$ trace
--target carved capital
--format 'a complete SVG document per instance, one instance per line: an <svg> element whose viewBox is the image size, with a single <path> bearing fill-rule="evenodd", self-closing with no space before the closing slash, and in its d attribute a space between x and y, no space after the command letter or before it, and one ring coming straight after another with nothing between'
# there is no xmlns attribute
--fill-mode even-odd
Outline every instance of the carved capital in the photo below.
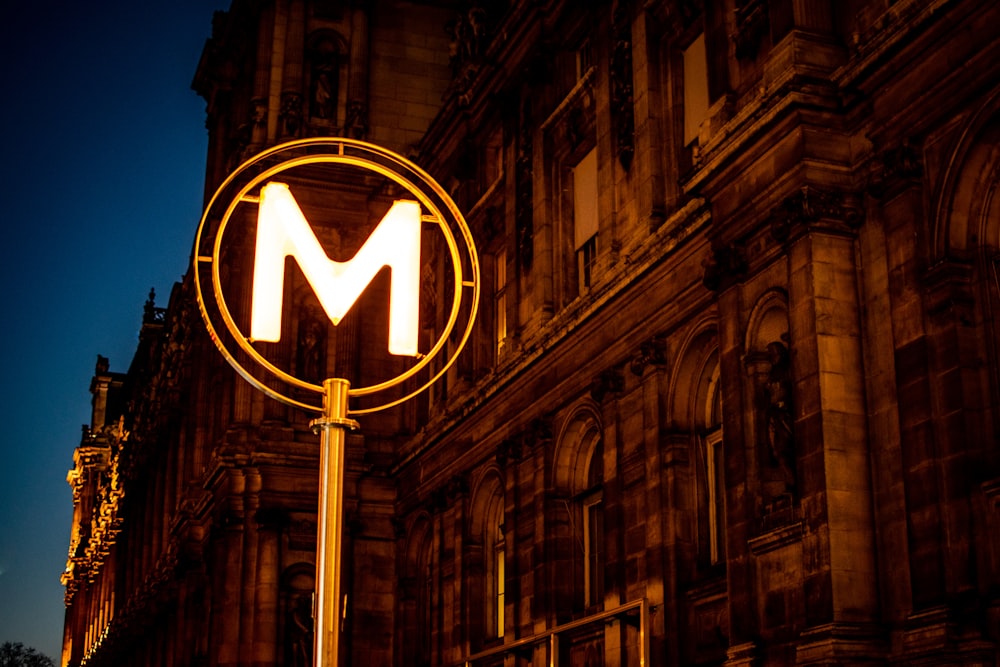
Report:
<svg viewBox="0 0 1000 667"><path fill-rule="evenodd" d="M641 377L647 367L662 368L666 362L665 341L661 338L654 338L641 344L630 363L630 369L636 376Z"/></svg>
<svg viewBox="0 0 1000 667"><path fill-rule="evenodd" d="M862 213L856 198L852 194L839 191L821 189L807 184L782 201L774 211L771 220L771 233L774 239L781 243L793 240L804 232L817 227L821 227L831 231L853 232L863 221Z"/></svg>

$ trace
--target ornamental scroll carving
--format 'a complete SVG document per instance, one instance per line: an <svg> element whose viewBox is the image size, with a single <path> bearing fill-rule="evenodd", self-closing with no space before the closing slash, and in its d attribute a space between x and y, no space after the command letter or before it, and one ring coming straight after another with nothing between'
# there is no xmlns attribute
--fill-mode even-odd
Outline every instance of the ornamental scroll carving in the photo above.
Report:
<svg viewBox="0 0 1000 667"><path fill-rule="evenodd" d="M856 230L863 220L860 208L852 194L840 191L822 189L809 185L805 185L784 200L775 210L772 216L771 231L772 237L781 244L791 240L800 233L818 224L829 230L851 231Z"/></svg>
<svg viewBox="0 0 1000 667"><path fill-rule="evenodd" d="M646 342L642 343L630 362L630 368L633 374L641 378L647 368L663 368L666 364L666 344L664 339L660 338L654 338Z"/></svg>

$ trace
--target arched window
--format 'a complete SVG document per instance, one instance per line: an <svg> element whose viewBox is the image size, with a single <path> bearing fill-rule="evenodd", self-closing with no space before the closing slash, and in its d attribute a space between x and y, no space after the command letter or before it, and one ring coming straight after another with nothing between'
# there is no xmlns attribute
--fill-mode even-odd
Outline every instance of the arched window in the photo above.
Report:
<svg viewBox="0 0 1000 667"><path fill-rule="evenodd" d="M714 565L724 561L724 500L725 496L723 434L721 415L721 397L719 374L718 352L714 349L704 366L699 384L702 412L700 416L700 463L704 470L702 487L704 498L704 536L701 541L700 550L708 559L709 564Z"/></svg>
<svg viewBox="0 0 1000 667"><path fill-rule="evenodd" d="M555 463L555 490L566 500L560 501L568 515L567 527L571 533L565 537L572 550L564 555L566 567L557 566L555 586L559 589L568 588L565 599L576 613L590 611L603 605L606 569L604 475L604 463L602 433L596 406L588 402L580 407L570 416L559 437Z"/></svg>
<svg viewBox="0 0 1000 667"><path fill-rule="evenodd" d="M672 398L671 421L678 432L688 434L692 455L692 472L690 492L694 494L694 526L696 538L697 567L706 568L725 565L725 472L724 435L722 425L722 399L719 355L715 329L706 326L699 329L684 346L670 394Z"/></svg>
<svg viewBox="0 0 1000 667"><path fill-rule="evenodd" d="M484 634L486 639L498 639L504 637L505 627L506 558L506 544L504 532L504 502L502 489L498 479L492 479L483 492L488 494L483 517L482 529L484 570L483 583Z"/></svg>
<svg viewBox="0 0 1000 667"><path fill-rule="evenodd" d="M587 486L580 499L582 526L584 597L585 607L597 607L603 602L604 591L605 558L604 535L603 461L603 447L599 436L594 433L590 460L587 467Z"/></svg>
<svg viewBox="0 0 1000 667"><path fill-rule="evenodd" d="M434 574L432 527L430 520L425 516L421 516L412 524L404 553L403 574L400 584L400 619L399 634L401 651L396 658L396 665L410 667L423 667L432 664L433 610Z"/></svg>

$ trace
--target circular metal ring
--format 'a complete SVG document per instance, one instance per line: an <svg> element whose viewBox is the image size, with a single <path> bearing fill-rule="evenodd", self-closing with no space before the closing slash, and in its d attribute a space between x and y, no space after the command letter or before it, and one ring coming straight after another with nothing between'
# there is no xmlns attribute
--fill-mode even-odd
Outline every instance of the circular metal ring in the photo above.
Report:
<svg viewBox="0 0 1000 667"><path fill-rule="evenodd" d="M448 193L426 172L403 156L370 143L352 139L323 137L290 142L273 147L246 161L225 180L210 200L199 225L193 255L193 272L198 305L212 340L229 364L248 382L269 396L289 405L322 413L322 404L314 405L281 393L263 382L241 364L223 341L209 312L200 274L201 265L211 265L211 291L219 316L238 347L269 374L294 387L323 395L324 387L292 376L266 359L236 324L223 295L220 257L227 228L238 206L254 199L250 193L270 179L293 168L319 164L347 165L371 171L392 181L414 196L429 214L423 216L423 221L435 223L447 242L454 275L453 299L445 327L433 346L418 362L399 375L379 383L349 389L349 397L369 396L396 386L414 377L442 352L458 321L465 293L470 304L467 321L458 342L447 359L426 382L403 396L378 405L347 411L351 414L365 414L393 407L424 391L446 373L470 337L480 296L480 269L471 230ZM213 212L220 202L227 204L223 213L216 223ZM465 276L460 242L465 246L469 277ZM234 187L238 188L227 203L221 200ZM248 177L244 185L237 181Z"/></svg>

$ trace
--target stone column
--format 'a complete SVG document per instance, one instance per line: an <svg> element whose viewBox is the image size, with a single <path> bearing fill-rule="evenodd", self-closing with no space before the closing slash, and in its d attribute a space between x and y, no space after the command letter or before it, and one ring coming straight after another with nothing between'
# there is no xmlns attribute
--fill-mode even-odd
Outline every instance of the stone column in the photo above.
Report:
<svg viewBox="0 0 1000 667"><path fill-rule="evenodd" d="M281 80L280 119L279 137L292 138L301 136L304 123L303 94L303 74L305 15L304 0L291 0L288 15L288 20L284 50L284 67Z"/></svg>
<svg viewBox="0 0 1000 667"><path fill-rule="evenodd" d="M756 612L756 593L753 582L753 562L748 543L754 529L754 505L748 490L754 443L745 430L746 395L744 389L743 338L741 296L737 285L746 277L746 261L739 246L720 245L713 248L704 279L706 286L717 292L717 307L719 315L719 356L725 440L725 495L726 511L725 550L727 555L726 584L728 593L729 641L726 665L732 667L753 664L759 635L759 620Z"/></svg>
<svg viewBox="0 0 1000 667"><path fill-rule="evenodd" d="M784 200L771 232L787 246L789 271L788 284L791 365L794 409L793 444L797 465L797 491L801 505L804 602L807 628L802 632L796 658L803 664L838 662L860 656L876 656L881 649L875 640L879 608L869 451L861 337L861 308L857 278L855 230L859 219L845 194L806 187Z"/></svg>
<svg viewBox="0 0 1000 667"><path fill-rule="evenodd" d="M368 118L369 80L369 49L368 2L360 2L358 7L351 12L351 31L349 73L347 92L347 103L344 122L344 135L359 139L367 138L369 124Z"/></svg>
<svg viewBox="0 0 1000 667"><path fill-rule="evenodd" d="M268 118L272 115L276 116L278 110L269 108L269 91L271 75L271 66L272 44L274 38L275 10L274 2L270 2L262 8L257 31L256 68L254 74L251 107L251 131L249 153L256 154L264 147L267 137Z"/></svg>
<svg viewBox="0 0 1000 667"><path fill-rule="evenodd" d="M663 398L666 394L665 341L654 339L642 344L630 363L631 372L639 378L642 408L642 427L641 442L642 458L645 467L642 492L645 506L645 543L644 556L646 571L644 586L644 596L650 605L662 609L662 613L650 616L650 625L646 630L651 634L649 664L678 664L680 657L678 631L677 583L678 545L682 535L679 523L682 505L672 498L672 469L675 462L674 449L660 437L667 416L662 411Z"/></svg>
<svg viewBox="0 0 1000 667"><path fill-rule="evenodd" d="M282 509L270 508L259 508L254 516L257 526L257 551L254 587L253 645L250 664L254 667L269 667L276 664L279 656L277 631L279 623L280 548L281 532L288 518Z"/></svg>

